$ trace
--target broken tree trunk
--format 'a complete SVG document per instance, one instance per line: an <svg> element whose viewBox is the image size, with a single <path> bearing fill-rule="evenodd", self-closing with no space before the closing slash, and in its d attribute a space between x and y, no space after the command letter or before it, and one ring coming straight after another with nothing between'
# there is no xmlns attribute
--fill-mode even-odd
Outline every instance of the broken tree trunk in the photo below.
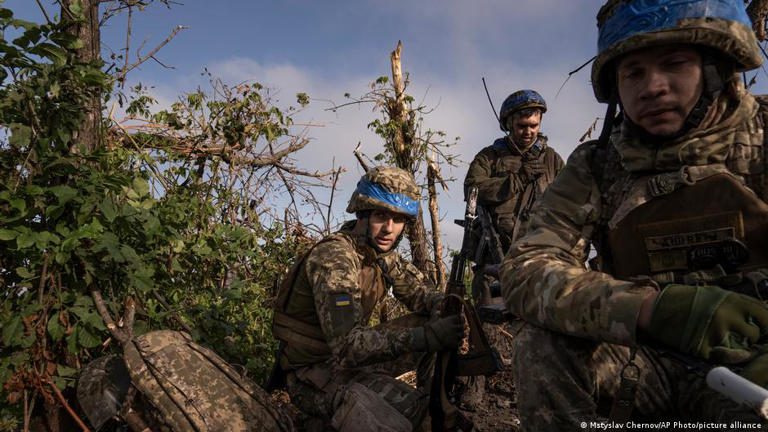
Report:
<svg viewBox="0 0 768 432"><path fill-rule="evenodd" d="M394 100L390 102L388 109L389 116L397 125L393 139L392 147L397 166L413 174L415 170L414 166L413 147L415 145L414 138L416 134L412 111L410 110L405 97L405 84L402 73L401 60L402 42L398 41L397 47L391 54L392 83L395 94ZM429 258L426 232L423 220L423 213L420 208L419 214L414 223L409 225L407 233L410 244L413 264L436 282L435 267Z"/></svg>
<svg viewBox="0 0 768 432"><path fill-rule="evenodd" d="M432 232L433 252L435 267L435 280L438 287L441 291L445 289L445 269L442 259L443 248L440 236L439 219L439 209L435 181L440 180L439 169L430 152L427 157L427 175L429 202L429 211L431 219Z"/></svg>

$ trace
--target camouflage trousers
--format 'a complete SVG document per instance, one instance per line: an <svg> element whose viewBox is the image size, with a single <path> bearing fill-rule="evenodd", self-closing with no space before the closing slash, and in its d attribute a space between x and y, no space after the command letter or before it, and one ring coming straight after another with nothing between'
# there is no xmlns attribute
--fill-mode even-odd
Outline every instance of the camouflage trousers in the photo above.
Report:
<svg viewBox="0 0 768 432"><path fill-rule="evenodd" d="M429 399L428 390L434 367L434 354L418 353L408 353L394 360L357 368L338 368L331 361L298 369L287 373L287 389L293 403L303 412L328 422L339 407L346 389L356 383L360 384L377 394L381 403L385 403L399 412L415 427L421 425L427 413ZM416 387L395 378L400 375L416 369ZM393 325L399 325L405 322L412 323L414 318L423 324L427 318L408 315Z"/></svg>
<svg viewBox="0 0 768 432"><path fill-rule="evenodd" d="M607 418L613 398L619 389L622 370L629 360L630 352L628 347L596 342L564 335L527 324L513 342L513 375L517 392L519 413L523 431L570 431L589 430L585 425L599 431L604 428L591 426L599 422L612 421ZM634 361L641 370L631 423L635 425L648 421L656 422L656 430L691 430L684 423L714 423L728 425L717 430L741 430L738 422L765 429L768 424L749 409L740 406L708 388L702 376L689 371L680 362L661 356L657 351L641 346Z"/></svg>

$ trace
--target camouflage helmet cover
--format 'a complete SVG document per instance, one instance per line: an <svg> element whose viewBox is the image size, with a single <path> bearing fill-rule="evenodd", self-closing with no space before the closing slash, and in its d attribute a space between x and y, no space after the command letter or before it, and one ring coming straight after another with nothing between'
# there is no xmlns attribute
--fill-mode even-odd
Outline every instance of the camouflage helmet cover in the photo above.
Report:
<svg viewBox="0 0 768 432"><path fill-rule="evenodd" d="M382 166L369 169L360 179L346 209L347 213L354 213L366 210L386 210L405 215L412 218L418 216L420 192L411 174L399 168Z"/></svg>
<svg viewBox="0 0 768 432"><path fill-rule="evenodd" d="M743 0L608 0L598 13L597 17L599 33L598 40L598 53L593 64L591 77L594 94L599 102L607 102L610 97L613 68L610 63L625 54L641 48L674 44L693 44L716 50L734 62L736 71L746 71L760 66L762 58Z"/></svg>
<svg viewBox="0 0 768 432"><path fill-rule="evenodd" d="M500 108L499 119L500 127L503 131L507 131L508 129L506 125L508 117L515 112L529 108L536 108L540 110L543 115L547 110L546 102L543 97L536 91L528 89L519 90L511 94L505 99Z"/></svg>

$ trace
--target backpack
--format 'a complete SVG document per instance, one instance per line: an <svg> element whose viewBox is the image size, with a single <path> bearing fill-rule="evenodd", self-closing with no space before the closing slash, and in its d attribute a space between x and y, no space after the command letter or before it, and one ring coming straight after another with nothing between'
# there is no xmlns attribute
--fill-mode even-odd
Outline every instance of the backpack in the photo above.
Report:
<svg viewBox="0 0 768 432"><path fill-rule="evenodd" d="M247 378L240 375L233 367L212 351L194 342L188 333L168 330L158 330L137 337L123 344L123 361L133 387L141 393L143 405L149 405L154 417L172 431L216 432L221 431L252 431L291 432L295 431L291 418L274 405L267 392ZM81 377L78 387L78 396L83 406L80 387L84 387L84 394L95 388L108 386L84 386L83 383L94 382L93 377ZM89 418L97 429L104 423L104 414L98 421L86 410ZM102 400L107 402L111 396L105 391ZM91 394L91 398L100 398L99 394ZM125 417L126 409L121 409L120 414Z"/></svg>

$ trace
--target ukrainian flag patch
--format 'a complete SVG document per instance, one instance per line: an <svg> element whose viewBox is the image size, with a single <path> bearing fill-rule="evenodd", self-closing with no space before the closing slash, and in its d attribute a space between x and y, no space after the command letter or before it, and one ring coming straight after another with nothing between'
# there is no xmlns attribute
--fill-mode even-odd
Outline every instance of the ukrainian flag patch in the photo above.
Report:
<svg viewBox="0 0 768 432"><path fill-rule="evenodd" d="M334 302L336 307L343 307L350 306L351 304L351 296L348 294L339 294L335 296Z"/></svg>

